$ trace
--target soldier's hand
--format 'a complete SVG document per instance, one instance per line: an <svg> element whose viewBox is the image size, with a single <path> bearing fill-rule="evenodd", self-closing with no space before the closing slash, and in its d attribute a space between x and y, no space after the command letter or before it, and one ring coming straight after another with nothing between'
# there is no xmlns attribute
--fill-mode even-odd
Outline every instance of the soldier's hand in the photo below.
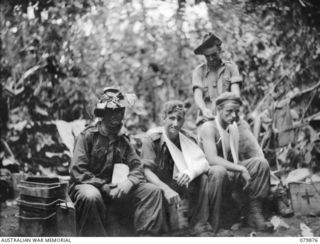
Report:
<svg viewBox="0 0 320 244"><path fill-rule="evenodd" d="M175 176L175 178L174 179L178 182L176 183L180 186L185 186L189 183L191 179L189 175L186 173L180 173L179 175Z"/></svg>
<svg viewBox="0 0 320 244"><path fill-rule="evenodd" d="M205 107L202 111L203 116L208 118L209 119L213 119L214 117L213 113L212 113L211 109L206 108Z"/></svg>
<svg viewBox="0 0 320 244"><path fill-rule="evenodd" d="M119 184L118 185L115 189L111 190L110 194L113 199L116 198L120 198L128 194L132 187L133 187L133 183L131 181L127 180Z"/></svg>
<svg viewBox="0 0 320 244"><path fill-rule="evenodd" d="M118 185L112 184L104 184L100 189L100 191L102 195L104 198L112 196L110 194L111 190L115 188Z"/></svg>
<svg viewBox="0 0 320 244"><path fill-rule="evenodd" d="M170 188L164 190L164 195L166 199L169 204L178 204L181 200L179 194Z"/></svg>
<svg viewBox="0 0 320 244"><path fill-rule="evenodd" d="M241 175L245 183L244 188L243 186L243 190L246 190L250 184L251 182L251 177L248 171L244 166L241 172Z"/></svg>

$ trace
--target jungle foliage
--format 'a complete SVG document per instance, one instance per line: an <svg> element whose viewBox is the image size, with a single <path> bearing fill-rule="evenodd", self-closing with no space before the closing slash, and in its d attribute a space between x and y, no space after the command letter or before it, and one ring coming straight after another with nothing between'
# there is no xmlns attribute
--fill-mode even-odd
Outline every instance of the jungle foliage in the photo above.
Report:
<svg viewBox="0 0 320 244"><path fill-rule="evenodd" d="M134 92L138 98L135 107L128 112L127 126L133 134L138 134L161 122L159 116L162 104L169 99L179 99L184 101L189 111L186 127L195 129L194 118L196 110L193 100L191 86L191 70L203 60L193 54L194 47L200 43L204 34L209 31L217 33L223 39L226 59L233 59L238 65L244 80L242 90L248 105L248 111L254 110L259 102L278 80L283 79L280 88L280 97L284 97L287 92L295 88L301 90L318 83L320 74L320 44L319 40L320 4L315 0L286 0L282 1L242 0L207 1L160 1L131 0L115 1L81 0L68 1L4 0L0 4L1 8L0 25L1 30L0 51L0 61L1 83L5 87L3 95L9 106L9 127L5 135L18 161L32 164L53 165L57 163L45 157L45 152L63 153L65 149L51 121L60 120L71 121L91 118L90 108L103 87L114 85L119 86L126 92ZM318 106L312 106L310 114L318 112Z"/></svg>

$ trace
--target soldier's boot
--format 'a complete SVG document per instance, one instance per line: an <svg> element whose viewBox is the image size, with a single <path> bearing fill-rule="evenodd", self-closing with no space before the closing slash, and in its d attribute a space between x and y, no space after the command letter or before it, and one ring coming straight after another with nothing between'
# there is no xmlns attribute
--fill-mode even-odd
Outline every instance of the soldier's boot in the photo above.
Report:
<svg viewBox="0 0 320 244"><path fill-rule="evenodd" d="M270 222L266 221L262 213L262 202L259 200L252 200L249 202L249 206L247 218L247 222L249 226L257 230L258 231L263 231L272 232L273 230L273 226Z"/></svg>
<svg viewBox="0 0 320 244"><path fill-rule="evenodd" d="M293 216L294 212L290 203L291 202L285 201L286 200L279 198L281 199L277 199L277 201L278 213L283 217L289 217Z"/></svg>
<svg viewBox="0 0 320 244"><path fill-rule="evenodd" d="M288 190L283 187L278 187L276 201L277 199L277 203L278 213L283 217L291 217L294 213L292 207L291 202L289 198L289 194Z"/></svg>

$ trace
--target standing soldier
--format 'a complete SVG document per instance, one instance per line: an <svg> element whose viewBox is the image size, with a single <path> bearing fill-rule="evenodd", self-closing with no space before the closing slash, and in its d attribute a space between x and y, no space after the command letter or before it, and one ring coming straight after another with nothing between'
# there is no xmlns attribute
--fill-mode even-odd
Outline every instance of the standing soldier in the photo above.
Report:
<svg viewBox="0 0 320 244"><path fill-rule="evenodd" d="M225 61L221 59L222 47L221 49L222 41L217 36L211 33L205 35L202 45L201 43L193 52L197 55L205 55L206 62L201 64L194 69L192 77L192 84L194 95L194 99L196 104L199 109L198 117L196 123L199 128L205 121L214 119L215 113L214 102L217 97L224 92L232 92L240 97L240 89L242 82L242 78L239 73L237 65L230 61ZM241 119L238 123L240 133L242 134L240 143L244 145L244 151L240 151L240 155L245 152L246 156L252 157L256 156L263 157L263 153L257 141L253 135L247 122Z"/></svg>
<svg viewBox="0 0 320 244"><path fill-rule="evenodd" d="M217 96L225 91L231 91L240 96L240 86L242 82L242 78L239 73L237 66L233 62L227 61L223 61L220 56L222 52L221 46L223 42L218 37L211 33L205 35L203 43L194 50L195 55L204 55L207 63L203 63L196 67L193 72L192 83L194 93L194 97L196 104L200 109L197 121L197 126L209 119L213 119L214 115L212 111L213 102Z"/></svg>

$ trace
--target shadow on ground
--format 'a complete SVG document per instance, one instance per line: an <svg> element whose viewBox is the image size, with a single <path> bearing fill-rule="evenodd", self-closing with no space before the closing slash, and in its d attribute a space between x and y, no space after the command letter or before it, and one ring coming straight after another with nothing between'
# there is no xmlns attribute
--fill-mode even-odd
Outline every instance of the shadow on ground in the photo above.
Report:
<svg viewBox="0 0 320 244"><path fill-rule="evenodd" d="M272 233L255 232L257 237L297 237L301 236L300 223L305 223L308 227L312 229L314 236L320 236L320 217L296 216L288 218L282 218L288 225L290 229L281 228ZM0 230L0 236L19 236L19 224L16 215L19 211L18 205L7 206L3 204L1 209ZM238 230L234 231L228 230L221 230L216 236L223 237L249 237L253 231L251 228L243 227Z"/></svg>

